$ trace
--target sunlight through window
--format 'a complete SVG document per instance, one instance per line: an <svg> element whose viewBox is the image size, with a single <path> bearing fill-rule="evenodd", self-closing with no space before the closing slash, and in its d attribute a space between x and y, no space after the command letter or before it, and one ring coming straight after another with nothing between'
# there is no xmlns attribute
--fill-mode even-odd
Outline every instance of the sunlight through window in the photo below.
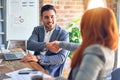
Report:
<svg viewBox="0 0 120 80"><path fill-rule="evenodd" d="M106 1L104 0L90 0L90 2L87 9L89 9L99 7L106 7Z"/></svg>

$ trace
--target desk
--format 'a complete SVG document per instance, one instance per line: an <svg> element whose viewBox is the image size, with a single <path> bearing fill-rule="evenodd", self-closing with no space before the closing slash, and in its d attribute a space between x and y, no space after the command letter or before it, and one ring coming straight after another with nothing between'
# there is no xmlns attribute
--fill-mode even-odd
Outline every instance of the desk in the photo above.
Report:
<svg viewBox="0 0 120 80"><path fill-rule="evenodd" d="M3 60L2 64L4 65L2 66L0 66L0 76L1 74L1 73L5 72L9 72L14 71L19 69L26 68L26 67L38 70L43 72L47 74L48 74L42 67L42 65L41 67L38 63L34 62L31 62L25 63L18 61L20 60L7 61ZM14 49L9 50L11 51L18 51L16 52L24 51L22 49L18 48ZM0 58L3 58L4 59L2 54L0 54Z"/></svg>

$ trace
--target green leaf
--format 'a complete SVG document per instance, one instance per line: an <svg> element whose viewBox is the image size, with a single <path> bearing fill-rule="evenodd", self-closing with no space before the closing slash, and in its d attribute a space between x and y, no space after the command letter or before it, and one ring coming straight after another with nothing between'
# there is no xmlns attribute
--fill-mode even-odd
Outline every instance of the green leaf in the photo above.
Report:
<svg viewBox="0 0 120 80"><path fill-rule="evenodd" d="M76 22L80 22L80 18L77 19L72 22L78 23Z"/></svg>
<svg viewBox="0 0 120 80"><path fill-rule="evenodd" d="M74 25L71 21L71 23L69 23L69 25L65 28L66 30L72 27Z"/></svg>
<svg viewBox="0 0 120 80"><path fill-rule="evenodd" d="M79 18L75 20L74 21L69 23L68 26L65 27L65 31L66 30L73 27L76 23L80 22L80 18Z"/></svg>

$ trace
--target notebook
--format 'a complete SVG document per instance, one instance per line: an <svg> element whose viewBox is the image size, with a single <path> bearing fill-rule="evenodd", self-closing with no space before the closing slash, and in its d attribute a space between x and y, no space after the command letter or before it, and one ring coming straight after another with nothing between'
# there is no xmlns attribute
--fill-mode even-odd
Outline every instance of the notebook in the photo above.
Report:
<svg viewBox="0 0 120 80"><path fill-rule="evenodd" d="M3 54L5 60L18 60L24 57L25 55L25 53L23 52L8 52L10 53Z"/></svg>

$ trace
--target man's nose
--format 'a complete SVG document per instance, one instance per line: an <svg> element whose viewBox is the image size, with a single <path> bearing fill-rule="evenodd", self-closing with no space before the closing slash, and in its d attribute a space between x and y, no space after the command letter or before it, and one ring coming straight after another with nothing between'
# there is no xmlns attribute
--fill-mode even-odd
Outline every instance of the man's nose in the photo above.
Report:
<svg viewBox="0 0 120 80"><path fill-rule="evenodd" d="M52 18L49 18L49 21L52 21Z"/></svg>

